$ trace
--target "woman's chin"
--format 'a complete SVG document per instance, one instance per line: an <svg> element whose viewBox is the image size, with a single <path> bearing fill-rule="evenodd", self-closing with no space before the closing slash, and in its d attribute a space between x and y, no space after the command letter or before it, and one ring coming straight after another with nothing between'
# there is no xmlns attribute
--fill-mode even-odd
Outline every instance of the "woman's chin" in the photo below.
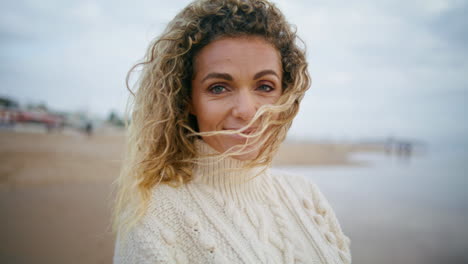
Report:
<svg viewBox="0 0 468 264"><path fill-rule="evenodd" d="M223 135L222 138L217 138L214 140L211 138L204 138L204 141L214 149L221 153L224 153L235 159L244 161L251 160L255 159L259 154L259 150L258 146L252 145L247 145L247 138L242 136L234 135Z"/></svg>

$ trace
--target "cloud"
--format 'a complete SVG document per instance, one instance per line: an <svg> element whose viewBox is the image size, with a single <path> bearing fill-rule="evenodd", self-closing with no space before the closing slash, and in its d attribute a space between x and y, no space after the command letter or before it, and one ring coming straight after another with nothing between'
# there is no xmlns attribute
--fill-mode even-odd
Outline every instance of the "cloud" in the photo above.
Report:
<svg viewBox="0 0 468 264"><path fill-rule="evenodd" d="M308 96L304 99L301 111L297 119L303 122L295 122L291 132L302 137L330 135L343 136L383 136L394 134L427 138L444 137L452 133L462 134L467 131L467 126L458 119L461 112L460 104L468 102L467 94L468 72L466 40L467 26L463 15L466 11L466 1L373 1L345 2L331 1L307 1L278 3L292 22L297 25L299 34L305 39L309 52L310 69L313 77L313 83ZM448 122L446 114L450 112L453 121Z"/></svg>

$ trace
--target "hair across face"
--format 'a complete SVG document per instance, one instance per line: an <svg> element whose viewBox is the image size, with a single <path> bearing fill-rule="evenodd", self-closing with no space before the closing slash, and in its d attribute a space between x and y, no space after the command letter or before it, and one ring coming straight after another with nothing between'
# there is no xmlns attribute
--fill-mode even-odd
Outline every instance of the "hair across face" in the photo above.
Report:
<svg viewBox="0 0 468 264"><path fill-rule="evenodd" d="M258 122L248 126L260 107L267 104L274 105L282 94L282 71L280 54L274 46L259 37L227 37L213 41L202 49L196 56L194 66L194 74L191 85L191 113L196 117L198 126L200 132L221 131L231 131L242 130L238 133L224 134L216 134L209 136L203 136L203 140L219 152L224 153L230 150L237 151L249 140L248 135L253 135L260 126ZM258 156L259 146L251 146L246 153L234 157L243 160L252 159Z"/></svg>

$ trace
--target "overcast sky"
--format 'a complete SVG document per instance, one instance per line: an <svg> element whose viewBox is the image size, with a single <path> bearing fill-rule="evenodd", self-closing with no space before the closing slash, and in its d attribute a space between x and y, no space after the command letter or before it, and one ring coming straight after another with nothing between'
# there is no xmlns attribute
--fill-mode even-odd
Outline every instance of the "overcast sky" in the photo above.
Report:
<svg viewBox="0 0 468 264"><path fill-rule="evenodd" d="M468 100L468 18L468 1L433 0L343 1L334 0L318 1L289 1L276 1L291 23L295 24L308 49L308 56L313 83L303 102L301 110L291 130L291 137L336 139L397 136L430 140L461 139L468 138L467 106ZM190 1L164 1L95 1L21 0L2 3L0 22L0 96L8 96L22 103L44 102L54 110L87 111L105 116L112 110L123 112L128 94L124 82L128 69L143 56L149 41L159 34L171 18Z"/></svg>

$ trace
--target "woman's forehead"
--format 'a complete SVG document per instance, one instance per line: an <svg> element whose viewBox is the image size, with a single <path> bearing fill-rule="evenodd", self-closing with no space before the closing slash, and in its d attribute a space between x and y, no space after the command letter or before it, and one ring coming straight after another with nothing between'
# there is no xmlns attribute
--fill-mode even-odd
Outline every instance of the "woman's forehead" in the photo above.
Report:
<svg viewBox="0 0 468 264"><path fill-rule="evenodd" d="M208 72L215 71L219 72L250 73L266 70L274 70L279 76L282 74L281 61L281 57L279 51L270 43L260 37L238 37L234 38L223 38L212 42L200 50L195 59L194 68L196 74L195 78L199 78Z"/></svg>

